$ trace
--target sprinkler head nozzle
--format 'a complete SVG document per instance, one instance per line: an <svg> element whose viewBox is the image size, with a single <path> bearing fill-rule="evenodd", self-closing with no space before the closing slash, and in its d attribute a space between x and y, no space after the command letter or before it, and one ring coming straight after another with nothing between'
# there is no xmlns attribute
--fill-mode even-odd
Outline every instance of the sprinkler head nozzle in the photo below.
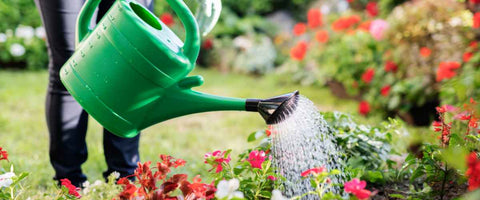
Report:
<svg viewBox="0 0 480 200"><path fill-rule="evenodd" d="M267 124L276 124L286 119L296 108L299 96L299 91L294 91L294 92L266 99L247 99L246 104L246 110L248 111L259 112L262 117L263 117Z"/></svg>

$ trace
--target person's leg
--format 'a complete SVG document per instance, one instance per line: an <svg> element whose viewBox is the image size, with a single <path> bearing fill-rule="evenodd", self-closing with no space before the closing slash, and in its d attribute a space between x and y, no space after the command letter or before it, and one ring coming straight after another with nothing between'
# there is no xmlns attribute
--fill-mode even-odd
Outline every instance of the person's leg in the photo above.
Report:
<svg viewBox="0 0 480 200"><path fill-rule="evenodd" d="M133 174L137 166L137 162L139 162L139 150L138 152L140 134L132 138L123 138L119 137L104 129L104 137L103 141L105 157L108 168L103 174L106 179L111 173L116 171L120 173L120 177L124 177ZM101 17L105 14L113 3L113 0L103 0L100 4L98 13L97 22L100 21ZM153 0L138 0L138 2L142 4L151 10L153 9Z"/></svg>
<svg viewBox="0 0 480 200"><path fill-rule="evenodd" d="M85 141L85 137L87 128L88 115L66 90L60 80L59 73L60 69L63 65L74 52L75 38L75 29L76 19L80 9L84 2L83 0L34 0L40 12L43 23L46 30L49 59L49 81L46 100L46 118L50 139L50 150L49 148L50 161L55 171L54 179L59 180L67 177L74 185L79 186L86 180L86 176L82 173L81 164L85 162L87 158L87 149Z"/></svg>

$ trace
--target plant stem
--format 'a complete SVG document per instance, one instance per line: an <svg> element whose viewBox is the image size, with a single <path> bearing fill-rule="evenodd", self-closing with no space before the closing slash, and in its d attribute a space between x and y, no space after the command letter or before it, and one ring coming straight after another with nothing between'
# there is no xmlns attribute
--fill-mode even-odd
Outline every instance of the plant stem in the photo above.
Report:
<svg viewBox="0 0 480 200"><path fill-rule="evenodd" d="M441 195L440 200L443 200L445 192L444 189L445 191L445 186L447 179L448 171L448 167L446 163L445 162L444 177L442 183L441 191Z"/></svg>

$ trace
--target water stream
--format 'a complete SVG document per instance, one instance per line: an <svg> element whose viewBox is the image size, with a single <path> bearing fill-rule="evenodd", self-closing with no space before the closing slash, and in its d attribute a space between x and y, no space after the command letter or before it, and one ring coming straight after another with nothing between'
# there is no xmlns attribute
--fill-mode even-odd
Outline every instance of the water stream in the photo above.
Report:
<svg viewBox="0 0 480 200"><path fill-rule="evenodd" d="M270 129L272 133L272 146L273 162L279 173L287 179L283 184L284 188L284 194L288 197L298 196L307 192L313 190L308 179L302 179L300 174L305 170L316 167L326 167L329 171L336 168L343 172L341 163L340 152L334 141L334 136L329 134L328 125L313 103L305 97L300 96L295 109L284 120L277 124L270 125ZM343 174L332 178L332 183L343 183ZM311 196L307 196L301 199L318 199L318 197ZM337 193L339 188L333 187L332 190Z"/></svg>

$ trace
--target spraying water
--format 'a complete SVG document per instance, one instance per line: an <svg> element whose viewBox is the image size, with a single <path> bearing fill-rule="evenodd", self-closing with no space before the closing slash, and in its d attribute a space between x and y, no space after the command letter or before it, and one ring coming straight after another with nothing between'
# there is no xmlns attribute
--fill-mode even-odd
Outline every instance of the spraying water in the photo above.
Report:
<svg viewBox="0 0 480 200"><path fill-rule="evenodd" d="M300 174L305 170L316 167L324 167L329 170L336 169L342 171L340 152L334 141L334 136L329 134L328 125L313 103L305 97L300 96L297 103L297 107L287 115L286 119L282 119L280 123L271 125L273 162L279 173L286 178L284 184L284 192L287 197L292 197L301 195L309 191L313 190L308 179L302 179ZM343 174L332 178L332 183L343 183ZM318 197L311 196L307 196L301 199L318 199ZM338 193L338 188L334 187L331 189Z"/></svg>

